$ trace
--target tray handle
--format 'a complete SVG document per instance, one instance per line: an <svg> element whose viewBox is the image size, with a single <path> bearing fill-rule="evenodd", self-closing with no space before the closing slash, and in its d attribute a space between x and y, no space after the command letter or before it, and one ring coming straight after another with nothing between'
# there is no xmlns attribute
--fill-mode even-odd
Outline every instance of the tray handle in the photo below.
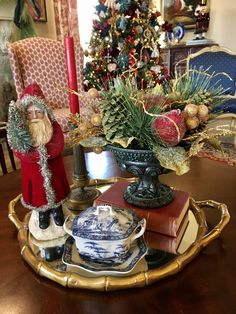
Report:
<svg viewBox="0 0 236 314"><path fill-rule="evenodd" d="M17 229L18 230L19 230L25 227L25 225L18 217L15 211L15 206L20 199L22 195L23 194L20 194L12 200L10 202L8 208L8 217L13 223Z"/></svg>
<svg viewBox="0 0 236 314"><path fill-rule="evenodd" d="M206 234L199 239L199 244L201 247L205 247L212 241L216 238L219 237L222 231L229 222L230 220L230 215L228 210L226 204L222 203L219 203L213 200L205 200L203 201L195 201L195 204L200 207L210 207L219 211L221 215L221 218L218 224L215 226Z"/></svg>

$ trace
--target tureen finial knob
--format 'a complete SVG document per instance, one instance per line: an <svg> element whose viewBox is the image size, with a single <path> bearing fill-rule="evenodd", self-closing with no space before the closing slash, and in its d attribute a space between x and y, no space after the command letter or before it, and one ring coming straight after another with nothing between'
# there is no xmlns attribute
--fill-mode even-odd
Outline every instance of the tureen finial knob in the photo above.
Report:
<svg viewBox="0 0 236 314"><path fill-rule="evenodd" d="M103 204L105 205L99 205L96 207L96 211L94 213L95 215L99 215L100 211L110 211L110 215L113 215L112 207L109 205Z"/></svg>

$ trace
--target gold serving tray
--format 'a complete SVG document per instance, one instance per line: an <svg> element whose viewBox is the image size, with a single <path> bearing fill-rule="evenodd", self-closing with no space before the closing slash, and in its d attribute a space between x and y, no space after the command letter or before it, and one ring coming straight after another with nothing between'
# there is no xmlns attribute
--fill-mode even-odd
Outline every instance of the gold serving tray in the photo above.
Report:
<svg viewBox="0 0 236 314"><path fill-rule="evenodd" d="M188 263L194 259L201 250L203 248L220 235L222 231L230 220L230 216L226 205L216 202L212 200L198 201L191 199L190 206L191 219L194 223L189 225L187 229L194 229L194 224L196 230L192 239L186 246L186 240L182 241L178 249L178 254L161 266L151 269L141 267L138 271L118 277L114 276L92 276L72 268L63 270L58 268L57 262L49 262L45 261L36 254L33 246L30 240L28 229L28 223L30 214L26 215L23 221L19 219L15 210L16 204L20 201L21 195L19 195L9 203L9 212L8 216L18 230L18 240L21 250L21 254L24 259L36 273L66 287L86 289L101 291L108 291L131 288L142 287L156 282L162 279L180 272ZM219 222L208 232L205 210L208 207L219 212L220 216ZM110 184L116 182L118 178L113 178L106 180L96 180L91 184Z"/></svg>

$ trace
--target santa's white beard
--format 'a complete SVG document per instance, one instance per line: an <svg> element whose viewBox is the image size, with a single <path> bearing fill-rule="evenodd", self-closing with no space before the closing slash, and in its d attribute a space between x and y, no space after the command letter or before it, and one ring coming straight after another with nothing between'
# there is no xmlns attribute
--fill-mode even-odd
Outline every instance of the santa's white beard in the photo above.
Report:
<svg viewBox="0 0 236 314"><path fill-rule="evenodd" d="M46 144L51 140L53 132L52 126L50 121L46 115L43 119L34 119L30 121L29 126L29 132L31 136L32 140L32 145L35 147Z"/></svg>

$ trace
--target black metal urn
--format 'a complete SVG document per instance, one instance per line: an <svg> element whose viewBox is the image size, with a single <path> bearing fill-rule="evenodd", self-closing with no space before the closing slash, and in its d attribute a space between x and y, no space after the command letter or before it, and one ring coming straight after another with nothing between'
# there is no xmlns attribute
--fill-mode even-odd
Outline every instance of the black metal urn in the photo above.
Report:
<svg viewBox="0 0 236 314"><path fill-rule="evenodd" d="M120 168L133 174L133 175L138 177L138 181L130 184L127 188L124 194L124 198L128 203L144 208L152 208L161 207L168 204L172 201L174 197L173 191L168 185L162 184L159 180L159 175L169 172L164 168L162 167L152 151L148 150L140 150L120 148L110 145L107 146L107 150L111 151L114 155Z"/></svg>

